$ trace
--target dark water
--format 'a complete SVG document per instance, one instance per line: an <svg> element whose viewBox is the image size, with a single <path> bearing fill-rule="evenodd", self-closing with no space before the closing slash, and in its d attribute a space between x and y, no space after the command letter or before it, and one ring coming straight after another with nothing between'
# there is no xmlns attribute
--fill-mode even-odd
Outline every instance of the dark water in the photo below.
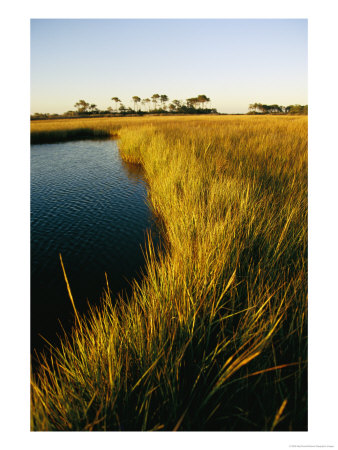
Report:
<svg viewBox="0 0 338 450"><path fill-rule="evenodd" d="M130 282L134 277L138 277L145 262L141 248L144 244L147 230L152 230L155 240L158 239L152 214L146 202L147 194L141 167L124 163L120 158L116 142L111 140L90 141L89 140L55 144L35 145L31 146L31 349L41 350L44 344L39 333L53 343L57 342L56 336L61 330L58 319L68 331L74 319L71 303L68 296L59 258L61 252L75 303L79 311L86 312L88 301L95 305L99 300L105 286L105 271L107 274L110 288L113 293L130 290Z"/></svg>

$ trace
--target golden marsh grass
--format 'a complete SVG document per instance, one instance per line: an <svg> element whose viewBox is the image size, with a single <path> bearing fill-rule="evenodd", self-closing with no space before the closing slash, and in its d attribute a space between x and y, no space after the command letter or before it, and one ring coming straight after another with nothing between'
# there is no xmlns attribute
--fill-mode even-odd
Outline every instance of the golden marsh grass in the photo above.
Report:
<svg viewBox="0 0 338 450"><path fill-rule="evenodd" d="M162 117L103 119L81 121L81 127L119 135L120 154L125 160L142 164L149 188L148 199L159 222L164 247L156 251L149 237L146 247L146 268L143 280L134 284L130 298L111 298L108 280L99 307L93 307L88 315L77 319L71 336L65 336L60 345L41 357L40 369L32 377L31 430L143 430L220 431L307 430L307 117L216 116L212 117ZM49 133L53 130L77 129L79 121L32 122L32 133Z"/></svg>

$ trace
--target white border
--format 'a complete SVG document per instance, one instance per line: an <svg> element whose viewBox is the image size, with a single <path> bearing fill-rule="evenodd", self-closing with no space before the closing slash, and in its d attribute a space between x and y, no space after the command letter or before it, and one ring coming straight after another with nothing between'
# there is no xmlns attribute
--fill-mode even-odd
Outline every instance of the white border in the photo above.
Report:
<svg viewBox="0 0 338 450"><path fill-rule="evenodd" d="M2 350L1 388L2 392L1 422L3 432L1 438L5 448L54 449L62 445L69 449L78 443L84 448L89 448L98 443L125 447L133 444L139 448L185 446L205 448L215 445L222 449L283 449L293 445L336 445L336 405L337 401L335 361L337 290L335 283L337 268L337 146L335 105L337 85L336 43L337 39L334 1L255 1L224 2L220 1L180 1L164 2L127 0L124 4L110 1L80 2L61 0L57 2L33 1L7 2L1 6L2 85L4 96L1 110L4 144L2 148L1 181L2 204L1 241L6 253L1 257L3 278L1 338ZM310 111L309 122L310 234L309 263L310 313L310 427L307 433L93 433L33 433L29 432L28 336L29 298L29 150L29 24L30 18L309 18L309 103Z"/></svg>

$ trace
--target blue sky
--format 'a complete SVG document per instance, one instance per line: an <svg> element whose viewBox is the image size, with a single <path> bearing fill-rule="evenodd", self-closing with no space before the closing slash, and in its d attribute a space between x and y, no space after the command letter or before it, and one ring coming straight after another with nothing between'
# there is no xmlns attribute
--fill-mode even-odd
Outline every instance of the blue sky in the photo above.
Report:
<svg viewBox="0 0 338 450"><path fill-rule="evenodd" d="M155 93L168 95L169 99L185 99L202 93L211 98L212 106L225 113L247 112L249 103L260 102L268 104L275 103L282 105L307 104L307 20L303 19L31 19L31 113L39 112L60 113L73 109L79 98L96 104L101 110L113 105L111 97L118 96L126 106L132 106L131 96L137 95L142 98L150 97Z"/></svg>

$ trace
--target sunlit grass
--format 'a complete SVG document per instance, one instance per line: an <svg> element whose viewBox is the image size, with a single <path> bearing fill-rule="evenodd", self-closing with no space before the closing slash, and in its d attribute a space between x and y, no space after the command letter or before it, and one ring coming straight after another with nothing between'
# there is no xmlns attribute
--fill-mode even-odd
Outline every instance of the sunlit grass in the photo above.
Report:
<svg viewBox="0 0 338 450"><path fill-rule="evenodd" d="M121 117L115 118L90 118L68 119L40 120L35 120L31 121L31 144L59 142L68 140L100 138L109 137L116 137L120 129L135 125L168 123L178 120L174 117L147 116L145 117L131 117L125 118ZM179 117L182 122L191 120L191 116ZM202 119L198 117L193 120L199 120ZM212 118L217 120L217 116Z"/></svg>
<svg viewBox="0 0 338 450"><path fill-rule="evenodd" d="M162 249L155 251L150 238L147 244L145 277L138 285L135 281L130 298L111 298L107 284L100 306L92 309L86 317L77 319L71 336L65 336L59 347L41 357L40 371L32 377L32 430L307 430L307 388L306 384L307 328L307 117L231 117L165 118L98 119L98 127L118 130L121 156L128 161L142 164L149 187L148 199L158 219L164 243Z"/></svg>

